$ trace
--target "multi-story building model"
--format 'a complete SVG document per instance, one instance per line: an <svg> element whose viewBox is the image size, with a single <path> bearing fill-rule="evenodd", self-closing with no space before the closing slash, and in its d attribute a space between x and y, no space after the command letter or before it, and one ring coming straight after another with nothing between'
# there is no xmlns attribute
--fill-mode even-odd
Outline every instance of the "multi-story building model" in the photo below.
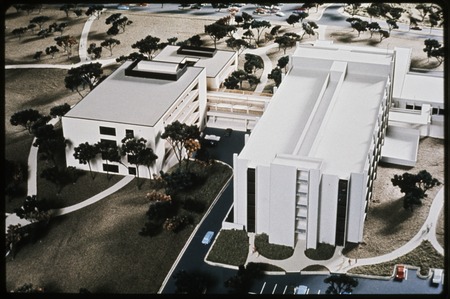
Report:
<svg viewBox="0 0 450 299"><path fill-rule="evenodd" d="M184 64L148 61L127 61L70 110L62 119L64 137L70 141L70 145L66 147L66 165L88 170L87 165L80 164L73 156L75 147L82 143L94 144L100 141L105 141L120 146L123 138L127 136L139 138L144 137L147 141L147 146L153 149L158 158L149 173L143 165L139 172L142 177L150 177L161 170L169 159L170 147L167 142L160 137L166 125L176 120L189 124L195 124L203 129L205 122L206 96L206 88L205 69ZM129 157L124 156L121 162L129 167L116 162L112 163L104 160L100 156L90 163L93 171L114 173L126 175L136 175L136 167L128 162Z"/></svg>
<svg viewBox="0 0 450 299"><path fill-rule="evenodd" d="M341 246L348 242L358 243L362 240L364 223L384 139L388 123L389 108L391 104L395 52L368 48L342 48L330 45L312 47L299 45L291 58L291 68L274 95L267 109L252 132L240 154L234 156L234 195L233 222L250 232L268 234L270 243L294 247L298 241L304 242L306 248L316 248L318 242Z"/></svg>
<svg viewBox="0 0 450 299"><path fill-rule="evenodd" d="M146 139L148 147L152 148L158 157L150 172L143 165L139 172L142 177L151 178L153 174L171 167L176 161L169 144L160 137L166 125L176 121L190 125L197 125L201 130L206 126L207 88L217 88L221 81L237 68L237 56L236 52L197 47L188 47L168 46L151 61L127 61L69 111L62 119L64 137L70 141L70 145L66 147L66 165L88 170L88 165L81 164L74 157L74 147L86 142L93 144L104 141L120 146L123 138L127 136ZM131 157L123 156L121 163L105 161L100 157L91 162L92 171L132 175L136 174L136 166L128 161Z"/></svg>

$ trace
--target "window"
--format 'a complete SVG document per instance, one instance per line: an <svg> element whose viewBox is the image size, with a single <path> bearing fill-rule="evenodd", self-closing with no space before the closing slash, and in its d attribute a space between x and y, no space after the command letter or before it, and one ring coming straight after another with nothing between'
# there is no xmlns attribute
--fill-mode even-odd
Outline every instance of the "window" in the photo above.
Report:
<svg viewBox="0 0 450 299"><path fill-rule="evenodd" d="M414 109L414 105L406 104L406 109L412 109L410 110Z"/></svg>
<svg viewBox="0 0 450 299"><path fill-rule="evenodd" d="M118 165L104 164L103 165L103 171L110 172L118 173L119 172L119 168Z"/></svg>
<svg viewBox="0 0 450 299"><path fill-rule="evenodd" d="M128 138L134 138L134 131L130 129L127 129L126 132L125 136Z"/></svg>
<svg viewBox="0 0 450 299"><path fill-rule="evenodd" d="M247 231L250 232L255 232L256 214L255 193L255 169L249 168L248 167L247 174Z"/></svg>
<svg viewBox="0 0 450 299"><path fill-rule="evenodd" d="M134 167L129 167L128 170L129 174L132 175L136 175L136 168Z"/></svg>
<svg viewBox="0 0 450 299"><path fill-rule="evenodd" d="M101 141L100 139L101 143L107 143L111 145L109 146L115 147L117 146L117 142L115 140L101 139Z"/></svg>
<svg viewBox="0 0 450 299"><path fill-rule="evenodd" d="M100 134L105 135L117 136L116 135L116 129L114 128L108 127L104 127L100 126Z"/></svg>

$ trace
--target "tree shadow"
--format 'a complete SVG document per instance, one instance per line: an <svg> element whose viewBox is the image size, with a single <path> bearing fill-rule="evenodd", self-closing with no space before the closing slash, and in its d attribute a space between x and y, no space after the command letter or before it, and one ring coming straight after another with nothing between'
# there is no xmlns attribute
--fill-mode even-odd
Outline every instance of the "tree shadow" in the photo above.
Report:
<svg viewBox="0 0 450 299"><path fill-rule="evenodd" d="M92 40L104 40L110 37L113 37L114 39L114 36L110 36L105 32L91 31L89 34L89 39Z"/></svg>
<svg viewBox="0 0 450 299"><path fill-rule="evenodd" d="M377 218L383 221L383 227L378 231L383 235L391 235L396 233L402 230L403 228L402 226L404 222L412 216L411 211L404 208L403 205L403 197L393 200L389 201L382 205L371 208L370 217Z"/></svg>
<svg viewBox="0 0 450 299"><path fill-rule="evenodd" d="M431 57L428 61L428 58L422 58L412 57L411 59L410 68L418 68L430 70L434 69L440 66L439 62L436 60L432 58Z"/></svg>
<svg viewBox="0 0 450 299"><path fill-rule="evenodd" d="M348 43L352 42L355 36L355 34L351 32L334 32L329 36L335 39L339 42L344 43Z"/></svg>

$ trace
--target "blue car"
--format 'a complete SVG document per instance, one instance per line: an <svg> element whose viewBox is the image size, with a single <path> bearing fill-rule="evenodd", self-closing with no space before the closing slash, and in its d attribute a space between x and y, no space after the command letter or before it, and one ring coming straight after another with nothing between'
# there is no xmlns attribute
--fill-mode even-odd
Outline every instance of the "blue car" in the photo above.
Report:
<svg viewBox="0 0 450 299"><path fill-rule="evenodd" d="M298 285L300 286L295 287L294 292L295 295L305 295L309 293L309 288L307 286L303 285Z"/></svg>
<svg viewBox="0 0 450 299"><path fill-rule="evenodd" d="M208 245L211 241L214 235L214 232L212 231L208 231L205 235L202 241L202 244Z"/></svg>

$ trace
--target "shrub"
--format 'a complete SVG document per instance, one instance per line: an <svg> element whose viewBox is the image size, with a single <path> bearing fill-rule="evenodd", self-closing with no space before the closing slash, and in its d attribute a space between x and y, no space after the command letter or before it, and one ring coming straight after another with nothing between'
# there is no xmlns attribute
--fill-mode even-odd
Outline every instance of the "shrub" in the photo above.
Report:
<svg viewBox="0 0 450 299"><path fill-rule="evenodd" d="M255 235L255 245L256 249L259 253L265 257L270 259L279 260L286 259L292 256L294 252L294 249L290 247L281 245L271 244L268 241L268 235L266 234Z"/></svg>
<svg viewBox="0 0 450 299"><path fill-rule="evenodd" d="M237 266L245 264L248 254L249 246L249 242L248 237L246 232L242 230L222 230L218 236L207 258L207 260L214 262L232 265Z"/></svg>
<svg viewBox="0 0 450 299"><path fill-rule="evenodd" d="M330 259L334 255L335 247L335 246L328 244L323 243L319 243L316 249L307 249L305 250L305 254L309 259L316 260L326 260Z"/></svg>

